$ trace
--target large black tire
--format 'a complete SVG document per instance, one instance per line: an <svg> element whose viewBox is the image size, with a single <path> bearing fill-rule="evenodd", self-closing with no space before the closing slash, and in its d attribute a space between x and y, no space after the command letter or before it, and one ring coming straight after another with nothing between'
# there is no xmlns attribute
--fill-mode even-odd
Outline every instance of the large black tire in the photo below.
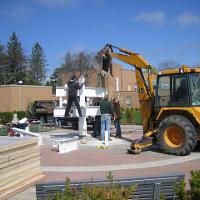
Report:
<svg viewBox="0 0 200 200"><path fill-rule="evenodd" d="M177 115L173 115L167 117L160 122L158 129L158 138L157 142L165 152L174 155L182 156L187 155L189 155L191 152L195 147L197 143L197 134L195 128L191 122L186 118L182 116Z"/></svg>

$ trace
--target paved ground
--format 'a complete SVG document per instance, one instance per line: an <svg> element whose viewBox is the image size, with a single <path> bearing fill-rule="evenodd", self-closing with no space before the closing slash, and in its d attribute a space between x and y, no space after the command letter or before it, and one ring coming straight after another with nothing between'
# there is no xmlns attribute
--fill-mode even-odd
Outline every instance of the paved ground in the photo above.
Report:
<svg viewBox="0 0 200 200"><path fill-rule="evenodd" d="M56 181L65 180L68 176L71 180L92 179L100 179L105 178L109 171L111 171L115 178L125 177L142 176L176 173L184 173L187 181L188 181L190 175L190 171L200 169L200 153L194 152L190 156L179 157L162 153L157 146L147 150L138 155L132 155L125 153L134 139L139 138L142 134L140 126L122 126L123 134L123 139L117 139L113 137L107 148L103 150L101 149L102 143L98 140L89 136L88 136L85 144L80 144L79 149L68 153L60 154L49 147L45 146L41 146L41 164L43 172L46 176L45 182L52 181ZM33 187L28 190L12 198L12 200L25 200L28 196L30 200L36 200L35 195L31 195L33 199L31 199L29 194L33 194L34 194L35 188ZM72 130L68 130L56 130L50 134L65 134L73 132ZM43 133L47 137L50 133ZM115 132L114 126L111 132Z"/></svg>

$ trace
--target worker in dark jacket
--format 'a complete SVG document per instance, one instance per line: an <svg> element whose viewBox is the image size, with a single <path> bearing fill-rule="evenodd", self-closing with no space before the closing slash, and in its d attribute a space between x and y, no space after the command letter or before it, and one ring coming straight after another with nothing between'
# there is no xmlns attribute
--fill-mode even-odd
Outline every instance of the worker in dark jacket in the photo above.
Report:
<svg viewBox="0 0 200 200"><path fill-rule="evenodd" d="M112 118L114 114L113 112L113 108L112 103L108 100L108 96L106 95L100 102L101 121L101 141L104 141L105 139L105 130L109 131L108 132L108 140L110 140L110 130L111 120L111 116Z"/></svg>
<svg viewBox="0 0 200 200"><path fill-rule="evenodd" d="M114 123L116 130L116 135L115 137L121 138L121 128L120 124L121 114L121 110L119 101L116 100L116 98L113 98L113 102L114 116Z"/></svg>
<svg viewBox="0 0 200 200"><path fill-rule="evenodd" d="M73 75L70 80L69 80L67 84L68 88L68 101L67 106L65 112L65 117L68 117L69 116L69 112L71 108L73 102L74 102L78 110L79 116L82 117L82 113L79 102L77 95L77 91L81 89L84 83L83 82L80 86L79 83L77 80L77 79L76 75Z"/></svg>

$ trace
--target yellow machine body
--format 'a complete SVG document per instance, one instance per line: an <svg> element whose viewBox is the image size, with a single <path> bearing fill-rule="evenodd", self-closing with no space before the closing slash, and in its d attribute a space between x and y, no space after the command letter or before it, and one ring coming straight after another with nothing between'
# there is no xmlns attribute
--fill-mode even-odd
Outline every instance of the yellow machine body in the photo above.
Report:
<svg viewBox="0 0 200 200"><path fill-rule="evenodd" d="M143 131L143 137L131 145L131 151L134 153L138 153L145 148L152 145L153 141L156 139L167 153L178 155L187 155L193 150L197 143L197 141L200 137L200 68L190 68L186 66L183 66L179 69L172 69L158 72L156 75L157 79L157 84L154 88L152 81L155 76L150 73L151 65L140 55L124 48L120 48L109 44L104 48L106 51L106 57L115 58L134 67L135 68L136 78L138 89L138 94L142 119ZM187 90L189 91L185 93L187 104L182 105L176 102L174 104L168 96L164 96L166 92L170 92L170 96L174 95L176 89L174 85L178 83L180 86L182 79L187 80L187 87L193 88ZM163 88L160 86L162 79L166 81ZM165 87L172 87L172 85L175 89L168 91ZM115 48L120 52L113 52ZM148 72L145 76L143 70ZM151 136L154 140L148 140ZM159 96L159 92L163 95ZM177 97L174 99L178 99L178 95Z"/></svg>

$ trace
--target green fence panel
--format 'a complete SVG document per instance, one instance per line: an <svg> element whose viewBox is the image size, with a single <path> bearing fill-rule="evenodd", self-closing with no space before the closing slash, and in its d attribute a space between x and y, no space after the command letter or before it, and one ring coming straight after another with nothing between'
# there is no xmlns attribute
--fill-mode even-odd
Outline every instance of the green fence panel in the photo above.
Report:
<svg viewBox="0 0 200 200"><path fill-rule="evenodd" d="M140 111L134 111L133 116L134 120L134 124L138 125L142 124L142 120Z"/></svg>

